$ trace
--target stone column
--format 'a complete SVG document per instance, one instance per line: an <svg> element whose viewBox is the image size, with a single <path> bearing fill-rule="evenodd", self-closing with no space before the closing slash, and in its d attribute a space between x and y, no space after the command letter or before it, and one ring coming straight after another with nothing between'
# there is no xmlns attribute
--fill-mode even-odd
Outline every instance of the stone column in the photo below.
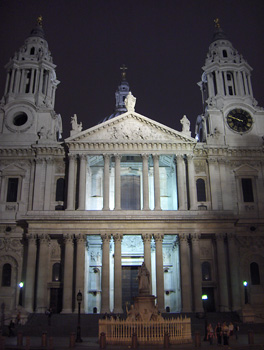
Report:
<svg viewBox="0 0 264 350"><path fill-rule="evenodd" d="M76 172L76 160L75 155L70 154L68 155L69 161L69 167L68 180L67 199L67 209L65 210L75 210L75 184L76 178L75 180Z"/></svg>
<svg viewBox="0 0 264 350"><path fill-rule="evenodd" d="M193 155L187 155L188 163L188 177L189 187L190 205L190 210L195 210L197 201L196 200L196 192L195 175L193 159Z"/></svg>
<svg viewBox="0 0 264 350"><path fill-rule="evenodd" d="M202 274L201 270L200 251L200 246L199 241L200 239L200 235L196 234L192 234L192 247L193 267L193 276L194 294L195 312L203 312L202 295Z"/></svg>
<svg viewBox="0 0 264 350"><path fill-rule="evenodd" d="M41 234L39 237L39 264L37 280L37 312L40 313L44 313L46 310L48 305L47 304L47 299L48 285L47 287L48 279L48 274L47 263L49 260L49 246L50 240L49 235L45 234Z"/></svg>
<svg viewBox="0 0 264 350"><path fill-rule="evenodd" d="M86 167L87 159L85 155L83 154L82 154L78 157L80 157L80 167L79 186L79 193L78 210L85 210L86 189Z"/></svg>
<svg viewBox="0 0 264 350"><path fill-rule="evenodd" d="M162 244L164 236L165 235L159 234L154 234L154 236L156 247L156 281L157 299L158 307L161 312L165 311L164 310L164 280L163 261L163 257Z"/></svg>
<svg viewBox="0 0 264 350"><path fill-rule="evenodd" d="M142 239L144 243L144 262L146 267L150 274L150 294L152 294L152 280L151 271L152 273L151 266L151 244L152 234L149 234L145 233L147 234L142 234Z"/></svg>
<svg viewBox="0 0 264 350"><path fill-rule="evenodd" d="M122 155L118 154L115 154L115 210L120 210L121 208L121 185L120 168Z"/></svg>
<svg viewBox="0 0 264 350"><path fill-rule="evenodd" d="M181 155L177 155L177 178L178 192L178 196L179 210L187 210L187 199L186 180L186 168L184 159L184 155L180 154Z"/></svg>
<svg viewBox="0 0 264 350"><path fill-rule="evenodd" d="M153 156L154 170L154 188L155 206L154 210L161 210L160 201L160 184L159 167L159 156L158 154L154 154Z"/></svg>
<svg viewBox="0 0 264 350"><path fill-rule="evenodd" d="M191 277L190 256L190 250L188 240L188 236L186 235L181 235L183 236L179 236L180 242L180 256L181 278L181 290L182 308L182 312L192 312L192 292L191 294L192 289L191 284Z"/></svg>
<svg viewBox="0 0 264 350"><path fill-rule="evenodd" d="M104 175L103 194L103 210L109 210L109 179L110 175L109 171L110 161L110 155L108 154L104 154Z"/></svg>
<svg viewBox="0 0 264 350"><path fill-rule="evenodd" d="M76 301L77 294L80 290L83 295L84 295L84 290L85 270L85 255L86 239L86 235L82 234L78 234L76 237L77 245L76 266L76 280L75 299ZM84 300L81 304L81 313L84 313ZM75 307L75 312L79 311L78 310L78 306L76 302Z"/></svg>
<svg viewBox="0 0 264 350"><path fill-rule="evenodd" d="M114 313L123 313L122 304L122 271L121 250L121 246L123 235L121 234L114 234L113 236L115 244L114 259Z"/></svg>
<svg viewBox="0 0 264 350"><path fill-rule="evenodd" d="M53 160L51 157L47 157L49 158L46 158L46 176L45 181L44 200L44 210L50 210L51 196L51 192L53 176Z"/></svg>
<svg viewBox="0 0 264 350"><path fill-rule="evenodd" d="M44 160L43 158L39 158L35 160L36 167L35 171L34 192L33 206L33 210L43 210L43 206L44 200L43 202L44 194L44 184L45 174L46 170L44 166ZM38 179L38 181L35 180Z"/></svg>
<svg viewBox="0 0 264 350"><path fill-rule="evenodd" d="M142 154L142 158L143 162L142 166L143 180L143 210L149 210L149 178L148 167L148 163L149 155L147 154Z"/></svg>
<svg viewBox="0 0 264 350"><path fill-rule="evenodd" d="M228 233L228 247L230 266L231 287L232 303L232 311L236 311L240 309L241 307L240 301L241 301L240 289L239 272L239 263L238 248L238 244L235 235L230 233L229 235Z"/></svg>
<svg viewBox="0 0 264 350"><path fill-rule="evenodd" d="M63 284L63 306L62 313L72 313L73 289L73 266L74 250L74 246L73 241L74 235L72 234L65 234L64 237L65 252L64 257L64 263Z"/></svg>
<svg viewBox="0 0 264 350"><path fill-rule="evenodd" d="M101 301L101 313L109 313L109 300L110 302L109 293L109 244L111 237L111 235L106 234L102 235L101 234L102 242L102 271L101 284L102 288Z"/></svg>
<svg viewBox="0 0 264 350"><path fill-rule="evenodd" d="M32 234L28 234L27 236L28 242L28 249L27 262L26 273L25 294L25 307L26 311L31 313L34 311L33 308L34 294L35 280L36 258L37 247L36 242L36 235Z"/></svg>
<svg viewBox="0 0 264 350"><path fill-rule="evenodd" d="M211 198L212 206L212 210L221 210L222 208L222 200L221 187L221 183L219 169L217 159L213 158L209 158L208 161L209 168L210 184Z"/></svg>
<svg viewBox="0 0 264 350"><path fill-rule="evenodd" d="M227 277L227 272L225 252L224 239L224 235L222 234L217 234L216 236L217 250L217 258L218 274L218 278L219 300L219 311L223 312L227 311L231 311L229 309L228 290Z"/></svg>

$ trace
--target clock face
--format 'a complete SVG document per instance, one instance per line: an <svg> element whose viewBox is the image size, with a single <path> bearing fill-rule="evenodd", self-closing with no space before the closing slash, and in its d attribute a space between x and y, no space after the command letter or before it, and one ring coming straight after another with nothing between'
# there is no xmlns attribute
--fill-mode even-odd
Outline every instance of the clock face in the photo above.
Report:
<svg viewBox="0 0 264 350"><path fill-rule="evenodd" d="M240 133L246 132L246 131L250 130L253 124L253 120L251 116L247 111L240 109L235 109L230 111L227 115L226 120L229 127L234 131Z"/></svg>

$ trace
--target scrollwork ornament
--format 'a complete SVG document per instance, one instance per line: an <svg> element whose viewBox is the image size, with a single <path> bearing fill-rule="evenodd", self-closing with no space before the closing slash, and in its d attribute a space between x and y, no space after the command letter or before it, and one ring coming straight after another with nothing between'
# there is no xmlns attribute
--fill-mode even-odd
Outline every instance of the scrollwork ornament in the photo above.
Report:
<svg viewBox="0 0 264 350"><path fill-rule="evenodd" d="M113 234L113 238L115 243L117 242L121 243L123 238L123 234L118 233L114 233L116 234Z"/></svg>
<svg viewBox="0 0 264 350"><path fill-rule="evenodd" d="M158 234L154 234L154 238L155 242L163 242L164 234L156 233Z"/></svg>

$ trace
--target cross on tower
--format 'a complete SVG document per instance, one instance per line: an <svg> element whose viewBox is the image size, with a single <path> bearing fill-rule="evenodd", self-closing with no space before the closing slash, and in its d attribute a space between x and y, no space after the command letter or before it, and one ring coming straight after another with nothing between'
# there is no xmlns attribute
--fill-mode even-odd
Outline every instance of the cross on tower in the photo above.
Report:
<svg viewBox="0 0 264 350"><path fill-rule="evenodd" d="M124 63L120 68L121 72L122 70L121 76L122 80L126 80L126 72L127 68Z"/></svg>

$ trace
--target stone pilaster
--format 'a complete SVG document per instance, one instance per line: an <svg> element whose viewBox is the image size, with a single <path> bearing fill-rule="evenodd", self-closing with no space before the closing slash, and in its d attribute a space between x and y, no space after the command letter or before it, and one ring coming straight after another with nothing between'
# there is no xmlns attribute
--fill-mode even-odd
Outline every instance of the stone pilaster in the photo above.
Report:
<svg viewBox="0 0 264 350"><path fill-rule="evenodd" d="M239 262L238 247L238 243L234 234L228 234L228 247L230 266L231 287L232 303L232 311L236 311L240 309L241 307L240 303L241 297L240 293L239 272Z"/></svg>
<svg viewBox="0 0 264 350"><path fill-rule="evenodd" d="M143 182L143 210L149 210L149 180L148 167L148 163L149 155L147 154L142 154L142 164Z"/></svg>
<svg viewBox="0 0 264 350"><path fill-rule="evenodd" d="M203 311L202 298L202 274L201 270L200 251L200 244L199 239L200 241L200 235L196 234L192 234L192 247L193 267L193 278L194 292L195 312L201 312Z"/></svg>
<svg viewBox="0 0 264 350"><path fill-rule="evenodd" d="M50 210L51 196L51 192L53 176L53 165L54 163L52 158L51 157L47 157L46 160L46 176L45 181L44 200L44 210Z"/></svg>
<svg viewBox="0 0 264 350"><path fill-rule="evenodd" d="M186 181L186 168L185 164L184 155L180 154L181 155L177 155L177 175L178 195L179 210L187 210L187 200Z"/></svg>
<svg viewBox="0 0 264 350"><path fill-rule="evenodd" d="M49 247L50 239L49 235L45 234L41 234L39 237L39 264L37 282L37 302L36 304L38 313L44 313L46 310L48 305L47 304L47 299L48 285L47 287L48 279L48 274L47 263L49 260Z"/></svg>
<svg viewBox="0 0 264 350"><path fill-rule="evenodd" d="M104 175L103 194L103 210L109 210L109 192L110 174L109 170L110 164L110 155L108 154L104 154Z"/></svg>
<svg viewBox="0 0 264 350"><path fill-rule="evenodd" d="M120 210L121 208L121 180L120 171L121 161L122 155L118 154L115 154L115 210Z"/></svg>
<svg viewBox="0 0 264 350"><path fill-rule="evenodd" d="M102 275L101 284L102 288L101 301L101 313L108 313L109 311L109 300L110 302L109 293L109 245L111 237L111 235L107 234L103 234L105 235L101 235L102 241Z"/></svg>
<svg viewBox="0 0 264 350"><path fill-rule="evenodd" d="M152 281L151 270L152 272L151 265L151 246L152 234L147 234L147 233L142 235L142 239L144 243L144 262L146 267L150 273L150 294L152 294Z"/></svg>
<svg viewBox="0 0 264 350"><path fill-rule="evenodd" d="M78 210L85 210L85 206L86 190L86 169L87 159L85 155L83 154L82 154L79 156L80 160L80 166L79 185L79 193Z"/></svg>
<svg viewBox="0 0 264 350"><path fill-rule="evenodd" d="M218 274L218 278L219 300L219 311L229 311L228 286L227 281L227 277L226 270L227 272L226 259L225 248L224 239L224 235L222 234L217 234L216 236L217 250L217 256Z"/></svg>
<svg viewBox="0 0 264 350"><path fill-rule="evenodd" d="M158 307L161 312L165 311L164 310L164 281L163 260L163 255L162 244L164 236L165 235L159 234L154 234L154 236L156 247L156 281L157 299Z"/></svg>
<svg viewBox="0 0 264 350"><path fill-rule="evenodd" d="M63 306L62 313L72 313L73 287L73 269L74 247L74 242L73 244L74 235L72 234L65 234L64 237L65 252L64 261L63 285Z"/></svg>
<svg viewBox="0 0 264 350"><path fill-rule="evenodd" d="M82 234L77 234L79 235L76 235L77 248L76 265L76 282L75 297L78 295L79 289L84 296L84 291L85 271L85 255L86 239L86 235ZM81 304L81 313L84 313L84 300ZM78 310L78 306L76 302L75 307L75 312L79 311Z"/></svg>
<svg viewBox="0 0 264 350"><path fill-rule="evenodd" d="M196 193L195 176L195 172L194 168L193 155L187 155L188 165L188 174L189 190L190 208L190 210L195 210L197 206L196 197Z"/></svg>
<svg viewBox="0 0 264 350"><path fill-rule="evenodd" d="M34 311L33 309L34 293L35 281L36 259L37 246L36 243L36 235L32 234L28 234L27 236L28 242L28 249L27 262L26 273L25 294L25 309L30 313Z"/></svg>
<svg viewBox="0 0 264 350"><path fill-rule="evenodd" d="M45 163L43 158L39 158L35 160L36 164L35 174L34 189L33 209L34 210L43 210L43 206L44 200L43 202L44 194L44 182L46 170L45 167Z"/></svg>
<svg viewBox="0 0 264 350"><path fill-rule="evenodd" d="M159 210L161 209L160 202L160 183L159 166L159 155L157 154L153 154L154 173L154 190L155 206L154 210Z"/></svg>
<svg viewBox="0 0 264 350"><path fill-rule="evenodd" d="M123 313L122 306L122 272L121 251L121 246L123 235L121 234L114 234L113 236L115 244L114 259L114 313Z"/></svg>
<svg viewBox="0 0 264 350"><path fill-rule="evenodd" d="M191 289L192 291L191 284L191 276L190 255L190 249L187 235L181 235L179 236L180 242L180 256L181 278L181 290L182 296L181 294L182 304L182 312L191 312L192 310L192 304L191 302L192 298Z"/></svg>
<svg viewBox="0 0 264 350"><path fill-rule="evenodd" d="M75 180L76 174L76 159L75 155L69 154L68 159L69 157L69 168L68 179L67 198L67 210L75 210L75 190L76 178Z"/></svg>

